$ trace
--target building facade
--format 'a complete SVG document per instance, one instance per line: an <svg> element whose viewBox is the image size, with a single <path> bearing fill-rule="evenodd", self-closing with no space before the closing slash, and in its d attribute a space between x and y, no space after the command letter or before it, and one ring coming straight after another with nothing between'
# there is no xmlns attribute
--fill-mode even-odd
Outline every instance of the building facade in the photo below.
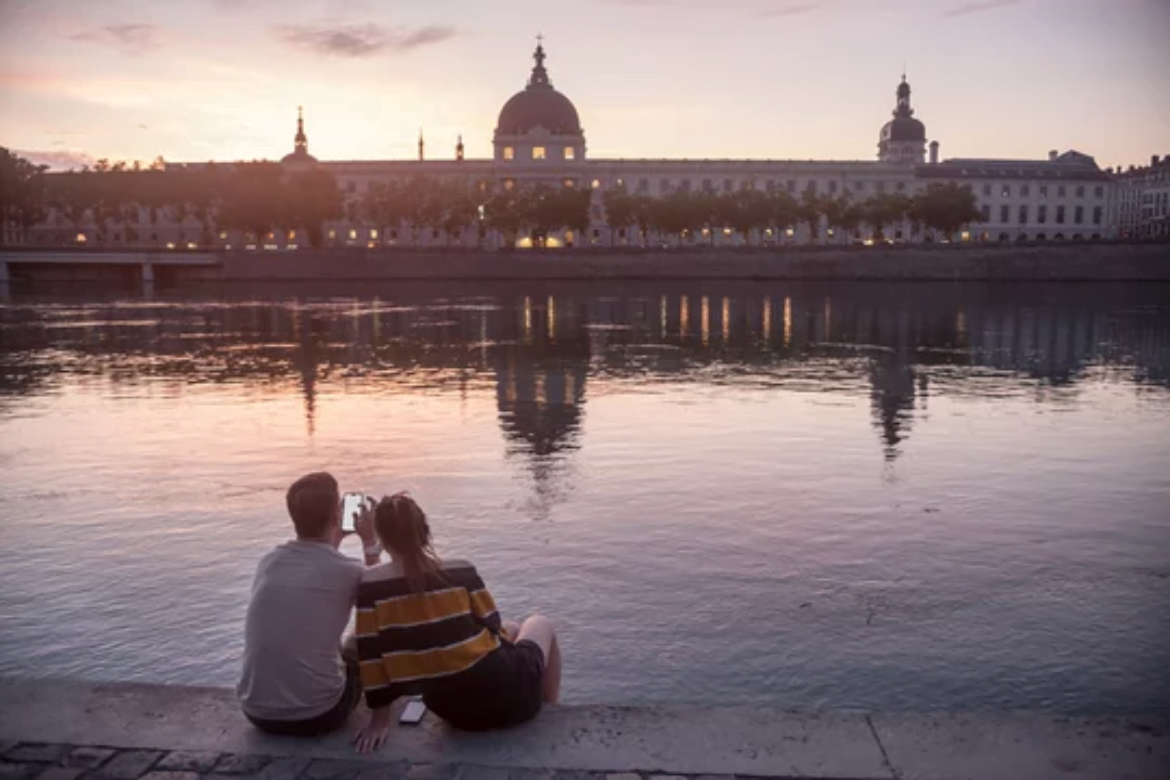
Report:
<svg viewBox="0 0 1170 780"><path fill-rule="evenodd" d="M1118 223L1119 235L1124 238L1148 239L1170 236L1170 154L1160 158L1155 155L1148 166L1131 166L1117 175Z"/></svg>
<svg viewBox="0 0 1170 780"><path fill-rule="evenodd" d="M419 175L474 179L505 187L534 184L591 190L590 225L581 236L567 229L548 237L548 246L633 245L666 242L666 236L633 234L637 231L608 228L603 193L617 187L633 194L658 197L680 192L730 193L747 187L766 192L785 191L797 199L806 193L861 202L884 193L914 195L937 183L953 182L972 187L984 219L958 236L933 236L907 223L886 227L885 238L908 242L936 240L989 241L1113 239L1132 200L1118 201L1116 180L1087 155L1071 151L1036 160L939 159L939 141L927 142L927 130L911 106L912 89L904 74L896 89L893 117L880 128L876 160L821 161L721 159L591 159L577 106L553 86L543 45L538 45L527 85L503 104L495 130L492 159L465 159L461 140L447 159L428 159L421 134L417 160L365 161L320 161L311 155L303 116L298 115L293 151L280 161L291 170L320 167L335 176L346 202L346 218L326 226L326 240L330 245L370 247L412 245L501 246L502 236L471 226L453 236L432 226L371 226L360 220L361 204L372 186ZM776 234L769 229L747 236L719 227L685 237L687 242L705 245L843 243L872 239L870 227L848 236L823 222L815 231L803 224ZM134 245L186 248L197 240L199 226L190 219L182 223L164 222L136 232ZM254 238L234 231L220 231L214 240L222 248L291 249L306 243L298 230ZM1165 226L1166 187L1158 192L1142 190L1142 216L1160 213ZM30 232L61 240L61 215L51 215L48 223ZM69 228L77 242L95 242L94 230ZM1166 183L1164 160L1158 176Z"/></svg>

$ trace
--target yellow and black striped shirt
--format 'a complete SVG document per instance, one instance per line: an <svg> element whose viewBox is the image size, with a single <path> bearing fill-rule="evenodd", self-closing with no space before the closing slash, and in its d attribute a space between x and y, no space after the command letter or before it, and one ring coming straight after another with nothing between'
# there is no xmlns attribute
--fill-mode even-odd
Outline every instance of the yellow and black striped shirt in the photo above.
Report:
<svg viewBox="0 0 1170 780"><path fill-rule="evenodd" d="M361 667L361 679L369 708L384 707L400 696L422 694L428 681L450 677L470 669L499 646L501 621L493 599L473 566L464 562L446 563L441 573L426 576L425 590L416 593L396 568L386 565L367 570L357 593L356 638Z"/></svg>

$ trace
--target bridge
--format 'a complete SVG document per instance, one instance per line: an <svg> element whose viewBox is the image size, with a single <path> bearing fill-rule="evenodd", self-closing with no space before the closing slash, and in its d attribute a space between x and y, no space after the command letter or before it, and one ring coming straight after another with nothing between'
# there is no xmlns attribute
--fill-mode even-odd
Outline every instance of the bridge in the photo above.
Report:
<svg viewBox="0 0 1170 780"><path fill-rule="evenodd" d="M182 268L186 269L201 268L218 271L222 264L222 258L217 253L176 252L76 250L44 250L20 248L0 248L0 293L5 293L13 277L48 275L55 278L89 279L130 273L142 283L144 291L151 291L158 269Z"/></svg>

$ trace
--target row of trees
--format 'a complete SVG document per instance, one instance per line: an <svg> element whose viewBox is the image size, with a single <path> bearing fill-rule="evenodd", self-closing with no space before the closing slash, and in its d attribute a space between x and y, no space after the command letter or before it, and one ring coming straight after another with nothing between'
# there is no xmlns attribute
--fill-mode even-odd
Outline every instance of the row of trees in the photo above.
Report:
<svg viewBox="0 0 1170 780"><path fill-rule="evenodd" d="M0 150L0 219L27 228L44 220L50 208L77 230L91 224L103 244L115 230L128 242L138 242L142 228L166 222L198 226L199 244L212 246L216 232L230 228L252 234L257 241L275 230L303 230L311 245L323 245L325 224L343 219L354 227L380 228L384 237L403 229L414 246L422 229L438 230L450 239L471 228L481 240L488 230L498 231L508 247L524 236L541 246L556 230L571 230L581 237L592 223L593 193L584 189L419 176L370 186L361 196L346 200L332 174L321 168L290 172L278 163L258 162L191 167L168 166L160 159L147 166L99 161L92 169L52 175L6 150ZM916 195L880 194L862 202L807 193L798 199L786 192L767 193L750 186L730 193L678 192L659 198L630 193L621 187L605 191L599 203L611 232L636 230L643 241L652 233L682 240L705 231L713 244L718 232L731 231L750 244L770 230L776 235L805 224L814 242L820 239L822 227L853 236L866 224L880 240L891 226L908 223L914 236L926 228L948 236L980 218L974 194L965 186L942 183Z"/></svg>
<svg viewBox="0 0 1170 780"><path fill-rule="evenodd" d="M829 197L808 192L798 199L785 191L766 193L752 187L729 193L697 192L678 192L659 198L631 194L622 189L608 190L603 197L610 230L637 228L642 235L650 231L674 237L681 243L683 237L705 231L713 244L717 231L730 230L751 244L753 234L761 238L769 229L776 235L805 224L814 243L820 239L822 227L851 236L857 235L864 224L872 227L876 239L882 240L891 226L908 223L913 235L919 235L925 227L950 237L965 225L981 220L975 197L968 187L942 183L916 195L879 194L864 201L854 201L846 197Z"/></svg>

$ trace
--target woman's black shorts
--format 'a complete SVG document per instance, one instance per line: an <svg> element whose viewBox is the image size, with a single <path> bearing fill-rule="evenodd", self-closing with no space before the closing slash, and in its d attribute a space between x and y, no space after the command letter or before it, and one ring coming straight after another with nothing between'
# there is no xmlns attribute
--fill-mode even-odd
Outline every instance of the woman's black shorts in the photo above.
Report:
<svg viewBox="0 0 1170 780"><path fill-rule="evenodd" d="M545 659L542 650L536 643L526 640L513 643L501 638L500 647L465 672L429 684L423 698L428 708L456 728L473 731L479 731L509 727L531 720L541 710Z"/></svg>

